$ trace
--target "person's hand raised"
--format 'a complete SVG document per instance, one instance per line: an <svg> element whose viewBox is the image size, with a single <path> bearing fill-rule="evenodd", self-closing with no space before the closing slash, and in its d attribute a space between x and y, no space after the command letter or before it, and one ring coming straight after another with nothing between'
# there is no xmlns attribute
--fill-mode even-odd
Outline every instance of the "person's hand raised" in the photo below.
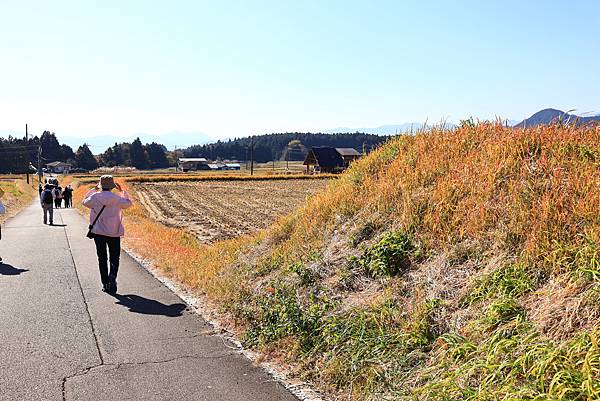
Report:
<svg viewBox="0 0 600 401"><path fill-rule="evenodd" d="M115 182L115 188L120 192L122 192L123 191L119 183L117 182Z"/></svg>

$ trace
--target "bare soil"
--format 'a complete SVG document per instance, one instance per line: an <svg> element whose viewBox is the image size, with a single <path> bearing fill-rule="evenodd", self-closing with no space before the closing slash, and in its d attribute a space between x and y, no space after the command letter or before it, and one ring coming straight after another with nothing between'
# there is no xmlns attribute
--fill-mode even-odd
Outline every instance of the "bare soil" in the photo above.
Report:
<svg viewBox="0 0 600 401"><path fill-rule="evenodd" d="M280 217L290 212L304 202L306 198L324 188L329 180L303 180L234 181L164 182L133 184L138 201L148 212L151 217L166 225L186 229L203 242L209 243L254 232L267 227Z"/></svg>

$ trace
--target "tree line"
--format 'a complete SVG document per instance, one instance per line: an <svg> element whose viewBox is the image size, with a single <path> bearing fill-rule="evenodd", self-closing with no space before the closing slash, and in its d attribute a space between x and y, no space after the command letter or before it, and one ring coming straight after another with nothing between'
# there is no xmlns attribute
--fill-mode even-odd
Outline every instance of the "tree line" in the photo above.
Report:
<svg viewBox="0 0 600 401"><path fill-rule="evenodd" d="M319 146L324 146L340 148L353 148L360 152L369 151L386 141L388 137L379 135L360 133L341 133L333 134L292 132L294 133L279 133L232 139L227 141L219 141L211 144L195 145L183 150L184 157L202 157L212 160L218 159L241 160L249 160L252 144L254 148L254 160L258 162L267 162L273 160L303 160L308 148ZM297 150L292 153L292 149Z"/></svg>
<svg viewBox="0 0 600 401"><path fill-rule="evenodd" d="M0 138L0 173L19 173L32 172L32 168L37 169L38 159L44 167L48 162L61 161L69 163L75 167L90 170L97 168L98 164L96 159L86 144L81 145L75 153L70 146L64 144L60 144L55 134L48 131L44 131L41 136L34 136L30 138L18 138L10 136L7 138Z"/></svg>
<svg viewBox="0 0 600 401"><path fill-rule="evenodd" d="M117 166L134 167L138 169L153 169L164 168L176 165L176 157L173 157L164 145L153 142L152 143L143 145L139 138L130 143L125 142L119 144L115 143L112 147L108 148L105 152L98 156L98 161L102 166L111 167Z"/></svg>
<svg viewBox="0 0 600 401"><path fill-rule="evenodd" d="M210 144L196 145L177 151L168 151L164 145L156 143L142 144L139 138L131 142L116 143L98 155L93 155L87 144L81 145L75 152L68 145L60 144L54 132L44 131L41 136L35 136L29 139L12 137L0 138L0 173L22 173L30 171L30 165L37 167L38 149L41 149L41 162L43 168L48 162L61 161L66 162L77 168L90 171L103 166L108 167L121 166L142 169L156 169L176 166L179 157L202 157L212 160L249 160L252 154L255 161L263 163L275 160L303 160L310 147L323 146L353 148L360 152L369 151L386 141L388 137L371 134L357 133L332 134L314 133L277 133L220 141Z"/></svg>

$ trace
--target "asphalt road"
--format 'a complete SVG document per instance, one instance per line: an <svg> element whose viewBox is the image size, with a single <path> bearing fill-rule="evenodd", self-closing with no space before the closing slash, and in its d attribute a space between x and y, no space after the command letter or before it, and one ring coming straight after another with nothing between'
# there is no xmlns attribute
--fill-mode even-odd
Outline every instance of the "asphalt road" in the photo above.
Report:
<svg viewBox="0 0 600 401"><path fill-rule="evenodd" d="M42 210L36 202L3 226L0 253L5 263L0 265L0 400L31 401L55 400L100 401L121 400L161 400L296 401L295 397L266 373L226 344L221 337L210 335L211 327L196 314L188 310L182 300L156 280L128 255L122 254L118 281L120 294L112 296L100 291L100 282L93 242L85 237L87 222L73 209L55 209L54 227L42 225Z"/></svg>

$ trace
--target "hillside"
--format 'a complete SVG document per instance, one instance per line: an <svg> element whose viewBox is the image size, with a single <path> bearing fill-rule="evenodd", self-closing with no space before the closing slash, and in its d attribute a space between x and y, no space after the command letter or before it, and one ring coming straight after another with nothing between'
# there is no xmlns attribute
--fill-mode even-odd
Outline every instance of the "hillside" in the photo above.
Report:
<svg viewBox="0 0 600 401"><path fill-rule="evenodd" d="M154 227L138 207L134 209L136 223L129 223L130 243L145 258L153 259L166 275L203 294L248 346L263 352L265 358L288 366L293 374L317 386L336 400L600 400L600 261L600 236L598 168L600 161L599 128L545 126L521 131L487 123L394 138L355 164L324 191L262 233L205 246L177 230Z"/></svg>
<svg viewBox="0 0 600 401"><path fill-rule="evenodd" d="M561 111L555 109L549 108L540 111L534 114L530 117L515 125L515 128L533 127L544 124L550 124L562 122L567 123L573 123L579 125L594 124L600 122L600 116L595 116L583 117Z"/></svg>

